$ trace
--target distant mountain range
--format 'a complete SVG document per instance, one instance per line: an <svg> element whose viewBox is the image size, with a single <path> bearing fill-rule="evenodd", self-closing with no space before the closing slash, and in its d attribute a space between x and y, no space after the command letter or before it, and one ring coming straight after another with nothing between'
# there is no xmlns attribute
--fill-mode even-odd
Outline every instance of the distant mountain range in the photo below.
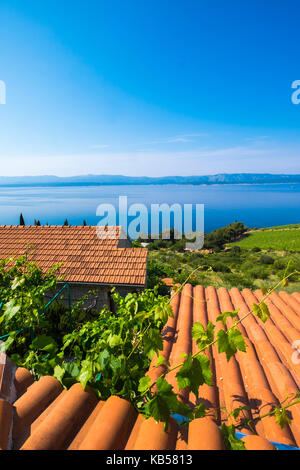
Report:
<svg viewBox="0 0 300 470"><path fill-rule="evenodd" d="M139 177L118 175L87 175L67 177L60 177L48 175L38 176L9 177L5 176L0 177L0 186L42 186L87 185L138 185L161 184L188 184L199 185L204 184L208 185L215 184L259 184L282 183L300 183L300 174L291 175L289 174L270 174L248 173L239 173L235 174L222 174L198 176L177 176L149 177L143 176Z"/></svg>

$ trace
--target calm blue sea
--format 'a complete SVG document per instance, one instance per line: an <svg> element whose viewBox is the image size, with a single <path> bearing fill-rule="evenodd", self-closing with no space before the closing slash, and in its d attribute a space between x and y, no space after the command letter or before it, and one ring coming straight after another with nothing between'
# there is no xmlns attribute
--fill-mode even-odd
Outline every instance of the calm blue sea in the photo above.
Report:
<svg viewBox="0 0 300 470"><path fill-rule="evenodd" d="M81 225L84 218L90 226L95 225L101 220L96 215L97 206L102 203L112 203L118 211L118 196L128 196L128 204L137 203L142 203L149 207L153 203L204 204L205 224L205 231L209 232L215 229L226 225L236 220L244 223L250 227L260 227L294 223L300 222L300 184L270 184L266 185L217 185L203 186L181 185L109 186L75 185L69 186L48 186L30 187L26 186L0 187L0 224L17 224L19 220L19 213L23 213L26 224L33 224L35 218L40 220L42 224L62 224L66 218L71 225Z"/></svg>

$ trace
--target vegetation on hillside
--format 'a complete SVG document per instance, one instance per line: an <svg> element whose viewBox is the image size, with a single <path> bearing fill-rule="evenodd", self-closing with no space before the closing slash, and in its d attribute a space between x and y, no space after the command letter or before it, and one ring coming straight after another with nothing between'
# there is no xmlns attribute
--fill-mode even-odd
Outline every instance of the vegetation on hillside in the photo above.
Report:
<svg viewBox="0 0 300 470"><path fill-rule="evenodd" d="M289 229L300 228L300 223L297 223L293 224L283 225L277 226L265 227L257 228L253 228L248 231L251 232L254 230L259 231L266 231L273 230L271 231L278 230Z"/></svg>
<svg viewBox="0 0 300 470"><path fill-rule="evenodd" d="M216 230L215 230L208 234L204 234L204 249L212 249L215 251L219 251L223 249L226 243L232 242L240 238L248 229L242 222L235 222L227 226ZM182 237L172 229L169 231L164 231L160 233L158 238L153 240L151 237L145 238L140 237L134 242L133 246L140 247L142 242L146 242L149 250L157 250L165 248L175 251L183 251L186 244L184 233Z"/></svg>
<svg viewBox="0 0 300 470"><path fill-rule="evenodd" d="M240 289L247 288L255 289L269 286L281 279L287 273L300 270L300 231L296 229L282 230L255 231L247 235L247 227L240 223L236 223L214 231L205 237L204 249L199 251L184 251L185 240L171 241L160 240L149 243L148 282L149 287L159 284L161 290L165 289L161 280L165 277L171 278L177 283L181 283L193 272L190 281L193 285L200 284L204 286L212 285L216 287L223 286L227 288L236 287ZM286 290L291 292L300 289L300 278L294 275L290 280ZM232 240L237 238L241 240L233 242ZM210 248L210 253L204 250ZM195 268L199 268L195 273Z"/></svg>
<svg viewBox="0 0 300 470"><path fill-rule="evenodd" d="M269 250L270 249L278 251L296 252L300 252L300 229L295 228L285 229L280 230L279 228L275 228L274 230L268 229L264 231L258 231L252 232L239 241L235 242L234 245L247 249L251 249L255 247L258 247L265 250Z"/></svg>
<svg viewBox="0 0 300 470"><path fill-rule="evenodd" d="M174 252L168 249L154 250L149 252L148 275L148 279L149 287L158 283L162 285L161 278L167 277L172 278L176 283L180 283L198 267L200 269L193 273L189 281L193 285L199 284L204 286L213 285L217 287L223 286L227 288L236 287L240 289L247 288L256 289L264 286L268 287L282 278L285 273L290 273L300 269L300 253L290 254L291 253L279 254L273 251L262 252L260 249L246 250L234 246L231 250L209 254L194 252ZM295 290L299 290L300 286L299 277L293 276L290 280L289 284L285 289L290 292Z"/></svg>

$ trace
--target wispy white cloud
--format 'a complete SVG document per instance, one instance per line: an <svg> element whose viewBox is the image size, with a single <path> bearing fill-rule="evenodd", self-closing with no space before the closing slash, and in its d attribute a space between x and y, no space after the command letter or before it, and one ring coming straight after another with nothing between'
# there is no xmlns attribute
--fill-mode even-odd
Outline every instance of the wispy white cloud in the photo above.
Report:
<svg viewBox="0 0 300 470"><path fill-rule="evenodd" d="M268 148L269 149L263 148L254 148L246 146L237 146L233 147L213 149L201 149L195 152L199 157L228 157L232 158L239 157L248 157L262 155L266 156L269 154L274 153L274 149Z"/></svg>
<svg viewBox="0 0 300 470"><path fill-rule="evenodd" d="M253 137L249 137L245 138L245 141L252 142L259 142L264 141L270 138L269 136L265 135L261 136Z"/></svg>
<svg viewBox="0 0 300 470"><path fill-rule="evenodd" d="M196 142L195 138L203 137L207 137L210 135L206 133L191 133L189 134L182 134L171 137L159 139L153 141L147 142L143 145L154 145L163 144L182 143L192 143Z"/></svg>
<svg viewBox="0 0 300 470"><path fill-rule="evenodd" d="M23 157L3 158L1 170L2 175L12 176L54 174L61 176L68 176L84 174L120 174L136 176L194 175L222 173L257 172L286 173L300 173L300 147L292 147L260 146L249 143L249 145L231 146L219 148L207 147L200 147L196 149L171 151L166 149L140 148L139 150L118 152L98 151L88 153Z"/></svg>
<svg viewBox="0 0 300 470"><path fill-rule="evenodd" d="M102 149L110 147L109 145L105 144L102 144L98 145L91 145L90 148L93 149Z"/></svg>

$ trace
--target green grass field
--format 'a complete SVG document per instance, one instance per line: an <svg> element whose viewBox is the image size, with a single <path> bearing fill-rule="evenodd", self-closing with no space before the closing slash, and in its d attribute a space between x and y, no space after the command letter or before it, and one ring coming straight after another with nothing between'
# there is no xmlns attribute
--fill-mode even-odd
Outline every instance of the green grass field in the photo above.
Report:
<svg viewBox="0 0 300 470"><path fill-rule="evenodd" d="M300 223L296 223L296 224L283 225L279 226L265 227L257 229L254 230L256 231L260 231L275 230L292 229L296 229L296 228L300 229ZM252 230L253 229L249 230L252 231Z"/></svg>
<svg viewBox="0 0 300 470"><path fill-rule="evenodd" d="M270 249L280 251L287 251L300 252L300 230L296 229L280 230L277 228L274 230L270 229L265 231L260 231L260 230L251 232L248 236L246 236L241 240L237 242L230 244L230 246L235 245L239 246L245 249L251 249L255 247L267 250Z"/></svg>

